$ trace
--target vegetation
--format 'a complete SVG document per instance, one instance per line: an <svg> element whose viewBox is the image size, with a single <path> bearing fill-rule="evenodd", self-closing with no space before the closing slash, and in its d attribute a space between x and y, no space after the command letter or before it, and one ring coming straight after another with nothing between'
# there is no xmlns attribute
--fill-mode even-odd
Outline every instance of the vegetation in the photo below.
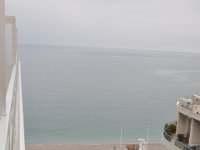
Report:
<svg viewBox="0 0 200 150"><path fill-rule="evenodd" d="M170 136L174 135L176 132L176 125L174 124L166 124L165 127L165 132Z"/></svg>

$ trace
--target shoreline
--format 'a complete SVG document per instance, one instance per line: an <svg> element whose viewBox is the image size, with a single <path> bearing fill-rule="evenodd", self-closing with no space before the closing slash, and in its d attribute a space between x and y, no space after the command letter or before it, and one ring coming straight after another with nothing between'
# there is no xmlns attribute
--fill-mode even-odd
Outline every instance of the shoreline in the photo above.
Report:
<svg viewBox="0 0 200 150"><path fill-rule="evenodd" d="M118 144L26 144L26 150L58 150L56 149L63 150L109 150L114 149L114 147L118 148L121 146ZM122 148L125 148L126 144L121 144Z"/></svg>
<svg viewBox="0 0 200 150"><path fill-rule="evenodd" d="M56 149L63 150L119 150L120 148L120 144L26 144L26 150L58 150ZM161 143L148 143L150 144L145 144L143 148L145 149L143 150L166 150L163 144ZM128 145L131 149L132 150L137 150L138 147L139 149L139 144L137 143L133 143L131 144L123 144L121 145L121 149L124 150Z"/></svg>

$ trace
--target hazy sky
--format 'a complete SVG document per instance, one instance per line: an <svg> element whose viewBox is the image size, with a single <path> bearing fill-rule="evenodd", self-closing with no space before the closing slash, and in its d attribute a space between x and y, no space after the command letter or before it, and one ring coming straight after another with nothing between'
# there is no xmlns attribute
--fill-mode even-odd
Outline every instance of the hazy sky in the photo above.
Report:
<svg viewBox="0 0 200 150"><path fill-rule="evenodd" d="M188 51L200 51L200 0L6 0L6 14L17 16L17 23L19 34L19 43L54 44L58 44L76 46L89 46L122 48L145 49L165 50Z"/></svg>

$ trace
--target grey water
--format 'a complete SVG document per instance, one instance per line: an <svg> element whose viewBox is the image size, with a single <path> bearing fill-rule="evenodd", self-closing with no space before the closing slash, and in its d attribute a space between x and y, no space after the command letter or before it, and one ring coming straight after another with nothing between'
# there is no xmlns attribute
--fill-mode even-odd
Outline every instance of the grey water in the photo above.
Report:
<svg viewBox="0 0 200 150"><path fill-rule="evenodd" d="M25 122L25 129L26 143L68 143L89 144L112 143L119 143L121 131L121 127L123 127L123 143L131 143L136 142L139 137L146 139L148 126L150 127L149 140L153 142L160 141L163 128L165 123L176 120L176 103L178 98L200 93L200 54L190 53L167 52L138 50L99 48L50 46L22 45L20 49L22 64L22 76Z"/></svg>

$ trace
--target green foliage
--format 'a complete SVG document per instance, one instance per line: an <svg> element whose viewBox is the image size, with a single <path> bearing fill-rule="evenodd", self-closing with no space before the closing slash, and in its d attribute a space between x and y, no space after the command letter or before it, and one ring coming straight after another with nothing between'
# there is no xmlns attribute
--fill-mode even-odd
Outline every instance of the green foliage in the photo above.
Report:
<svg viewBox="0 0 200 150"><path fill-rule="evenodd" d="M176 133L176 125L174 124L166 124L165 127L165 132L170 136Z"/></svg>

